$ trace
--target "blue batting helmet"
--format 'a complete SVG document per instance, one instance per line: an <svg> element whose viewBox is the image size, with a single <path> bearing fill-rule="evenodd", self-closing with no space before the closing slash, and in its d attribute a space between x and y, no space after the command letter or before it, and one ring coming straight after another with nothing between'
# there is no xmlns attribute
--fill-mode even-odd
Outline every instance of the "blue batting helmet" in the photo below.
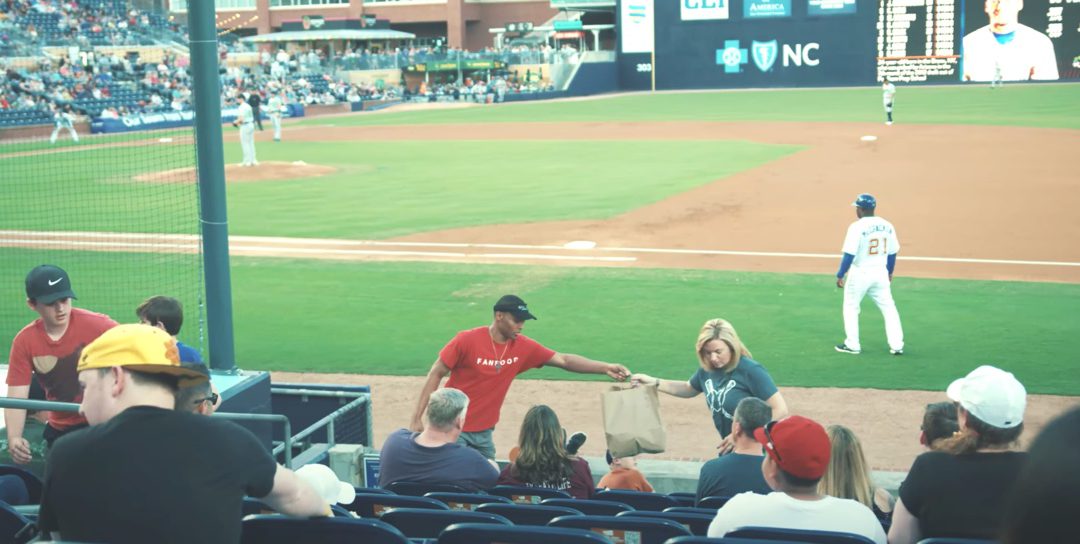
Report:
<svg viewBox="0 0 1080 544"><path fill-rule="evenodd" d="M859 195L853 203L853 207L854 206L865 209L872 209L876 208L876 200L874 196L870 194L864 193Z"/></svg>

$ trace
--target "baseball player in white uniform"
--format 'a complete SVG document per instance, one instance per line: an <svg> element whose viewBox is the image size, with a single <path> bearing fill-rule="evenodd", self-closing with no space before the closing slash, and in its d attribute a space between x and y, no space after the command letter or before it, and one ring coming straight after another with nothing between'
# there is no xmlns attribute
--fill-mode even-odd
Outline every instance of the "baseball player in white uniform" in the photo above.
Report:
<svg viewBox="0 0 1080 544"><path fill-rule="evenodd" d="M836 286L844 289L843 315L846 339L834 348L841 353L858 354L862 351L859 336L859 318L861 302L865 295L869 295L882 313L891 355L902 355L904 346L903 333L899 314L891 293L891 280L900 246L893 224L875 215L876 200L871 194L859 194L854 203L858 220L849 226L843 245L843 256L837 276Z"/></svg>
<svg viewBox="0 0 1080 544"><path fill-rule="evenodd" d="M240 128L240 141L242 149L242 166L257 166L256 154L254 136L254 132L253 109L242 96L237 96L238 107L237 116L233 123Z"/></svg>
<svg viewBox="0 0 1080 544"><path fill-rule="evenodd" d="M57 140L58 136L62 129L67 129L71 135L74 142L79 142L78 136L73 126L74 116L70 111L70 107L67 107L62 110L58 108L54 113L54 123L55 127L50 138L50 143L55 144Z"/></svg>
<svg viewBox="0 0 1080 544"><path fill-rule="evenodd" d="M280 141L282 134L282 114L285 109L285 105L280 92L272 94L268 102L268 114L272 123L273 129L273 141Z"/></svg>
<svg viewBox="0 0 1080 544"><path fill-rule="evenodd" d="M1039 80L1059 80L1057 61L1052 41L1044 34L1018 22L1018 14L1023 6L1023 0L985 0L985 9L991 23L964 36L962 43L963 78L967 81L991 82L996 79L1010 81Z"/></svg>
<svg viewBox="0 0 1080 544"><path fill-rule="evenodd" d="M887 116L886 125L890 125L893 123L892 118L894 99L896 90L895 85L888 80L888 78L883 78L882 90L883 94L883 106Z"/></svg>

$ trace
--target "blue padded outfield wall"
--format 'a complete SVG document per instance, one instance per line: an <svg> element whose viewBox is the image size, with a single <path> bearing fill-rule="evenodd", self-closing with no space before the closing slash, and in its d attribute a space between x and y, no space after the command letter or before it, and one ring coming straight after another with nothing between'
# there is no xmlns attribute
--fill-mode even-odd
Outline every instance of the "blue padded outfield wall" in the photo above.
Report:
<svg viewBox="0 0 1080 544"><path fill-rule="evenodd" d="M1015 40L1006 35L1002 46L991 32L984 0L789 0L619 0L617 22L619 30L618 80L624 90L652 89L671 89L872 85L885 76L898 83L931 83L990 82L995 66L1002 66L1003 80L1080 80L1080 1L1027 0L1017 16L1022 27L1013 27Z"/></svg>

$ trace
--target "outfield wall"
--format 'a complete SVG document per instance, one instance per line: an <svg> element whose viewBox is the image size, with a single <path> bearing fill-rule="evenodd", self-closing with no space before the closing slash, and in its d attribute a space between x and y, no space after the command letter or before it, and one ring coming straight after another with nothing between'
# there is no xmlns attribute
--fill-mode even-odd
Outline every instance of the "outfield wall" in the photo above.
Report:
<svg viewBox="0 0 1080 544"><path fill-rule="evenodd" d="M998 30L1011 30L995 38L983 0L657 0L619 0L619 81L624 90L729 88L794 87L870 85L886 77L898 83L931 84L991 81L998 72L1005 81L1038 80L1080 80L1080 2L1056 0L1027 0L1015 15L1020 25L999 26ZM1015 0L1003 1L994 21L1011 20L1006 4L1022 5Z"/></svg>

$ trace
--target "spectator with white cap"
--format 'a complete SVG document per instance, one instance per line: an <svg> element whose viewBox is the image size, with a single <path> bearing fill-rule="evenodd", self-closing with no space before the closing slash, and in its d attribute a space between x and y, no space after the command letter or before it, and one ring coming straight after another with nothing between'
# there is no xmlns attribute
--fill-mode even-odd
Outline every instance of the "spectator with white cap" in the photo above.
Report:
<svg viewBox="0 0 1080 544"><path fill-rule="evenodd" d="M952 383L947 390L948 397L956 403L960 431L953 437L941 440L936 451L923 453L915 460L900 490L888 541L893 544L915 543L925 538L962 538L995 539L1005 510L1006 499L1026 460L1027 453L1012 450L1012 446L1021 436L1026 405L1026 390L1013 374L992 366L984 365Z"/></svg>

